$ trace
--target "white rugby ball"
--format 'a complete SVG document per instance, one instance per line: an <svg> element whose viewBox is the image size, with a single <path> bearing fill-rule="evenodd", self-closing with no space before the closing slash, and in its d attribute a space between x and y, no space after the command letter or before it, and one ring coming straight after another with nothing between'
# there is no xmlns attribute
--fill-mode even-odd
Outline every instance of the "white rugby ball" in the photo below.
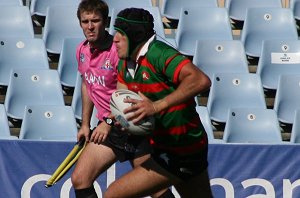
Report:
<svg viewBox="0 0 300 198"><path fill-rule="evenodd" d="M125 115L123 112L124 110L132 105L132 103L126 103L125 104L124 99L128 98L139 99L137 100L142 100L140 96L136 93L132 91L125 89L120 89L113 92L110 102L110 107L112 115L116 117L114 118L130 133L136 135L146 135L150 133L151 133L154 128L154 117L152 116L147 117L142 120L138 123L137 124L133 124L133 122L126 119L126 116L128 116L131 114L129 113Z"/></svg>

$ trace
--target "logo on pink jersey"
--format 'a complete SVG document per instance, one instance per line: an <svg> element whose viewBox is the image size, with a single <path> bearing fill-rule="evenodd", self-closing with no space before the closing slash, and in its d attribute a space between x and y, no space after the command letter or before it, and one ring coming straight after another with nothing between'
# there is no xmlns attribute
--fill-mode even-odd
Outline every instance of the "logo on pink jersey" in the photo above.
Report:
<svg viewBox="0 0 300 198"><path fill-rule="evenodd" d="M80 53L80 62L84 62L85 60L84 54L82 53Z"/></svg>
<svg viewBox="0 0 300 198"><path fill-rule="evenodd" d="M112 64L111 63L109 59L106 59L104 65L100 67L101 69L106 70L113 70Z"/></svg>

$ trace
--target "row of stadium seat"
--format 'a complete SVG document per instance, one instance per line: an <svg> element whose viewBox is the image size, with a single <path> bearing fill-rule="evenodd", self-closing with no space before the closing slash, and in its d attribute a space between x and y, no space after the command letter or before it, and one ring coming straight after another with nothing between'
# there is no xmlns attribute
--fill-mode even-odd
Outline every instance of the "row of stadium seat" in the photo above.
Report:
<svg viewBox="0 0 300 198"><path fill-rule="evenodd" d="M199 114L201 120L208 135L209 143L254 143L273 144L296 143L300 143L300 127L299 123L300 119L300 109L295 110L293 127L292 129L290 141L283 141L282 139L280 126L275 110L259 108L230 108L228 112L223 138L221 139L214 138L214 133L207 107L203 106L197 106L196 109ZM26 105L25 109L19 137L12 136L10 132L6 111L4 105L0 104L0 139L42 140L53 141L76 141L77 127L76 121L73 110L70 106L58 105ZM96 121L95 116L93 116L93 120Z"/></svg>
<svg viewBox="0 0 300 198"><path fill-rule="evenodd" d="M195 54L193 54L193 63L206 73L212 79L214 73L249 73L247 58L243 44L237 40L197 40L195 48ZM292 40L279 39L275 40L267 40L262 43L262 53L259 59L256 72L261 78L263 87L266 89L276 90L278 86L279 76L285 74L300 74L300 59L299 55L300 51L300 40ZM46 49L42 40L37 38L24 38L22 39L10 38L0 39L0 57L1 61L0 74L0 86L8 86L11 69L22 68L49 68L49 64ZM77 63L75 55L77 45L84 39L82 38L65 38L62 43L62 51L59 59L57 68L62 86L74 88L76 83Z"/></svg>
<svg viewBox="0 0 300 198"><path fill-rule="evenodd" d="M24 108L27 105L65 105L62 87L57 70L47 69L27 68L11 70L10 78L5 97L4 103L8 116L13 119L20 120L23 118ZM209 91L207 106L211 120L222 123L226 122L228 109L236 107L259 108L266 109L267 107L263 88L260 77L256 74L250 73L230 73L215 73L212 78L212 85ZM273 108L277 112L279 120L284 123L293 124L293 119L294 111L299 108L300 94L299 93L300 74L286 74L279 76L279 83ZM77 79L72 98L72 107L77 118L81 120L81 78L77 73Z"/></svg>
<svg viewBox="0 0 300 198"><path fill-rule="evenodd" d="M170 43L176 48L184 54L191 56L195 53L195 40L233 40L232 28L227 8L211 7L189 7L183 8L180 12L180 17L177 30L174 38L166 38L161 14L158 7L143 7L148 10L154 15L155 21L155 29L160 38ZM287 39L298 40L297 28L293 12L287 8L262 7L260 8L249 8L246 14L245 21L240 39L244 45L247 56L259 57L261 53L261 49L262 41L268 39ZM61 44L64 38L71 37L83 37L82 31L78 24L78 20L76 16L77 6L49 6L48 10L42 36L45 43L46 48L49 53L57 54L61 54ZM13 6L5 6L0 8L1 17L0 24L1 28L0 37L19 37L17 38L27 37L34 38L34 33L31 18L27 7ZM119 6L115 12L111 10L113 19L121 8ZM108 29L114 34L112 26ZM9 16L10 23L7 22ZM14 19L12 23L10 19Z"/></svg>

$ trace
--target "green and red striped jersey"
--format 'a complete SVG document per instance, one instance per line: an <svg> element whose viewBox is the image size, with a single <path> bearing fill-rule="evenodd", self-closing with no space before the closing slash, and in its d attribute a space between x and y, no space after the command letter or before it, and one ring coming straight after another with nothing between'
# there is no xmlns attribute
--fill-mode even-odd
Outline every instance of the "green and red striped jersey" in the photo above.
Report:
<svg viewBox="0 0 300 198"><path fill-rule="evenodd" d="M125 60L120 60L118 67L118 81L123 84L127 85L129 90L136 92L140 91L146 96L153 101L161 99L173 92L179 84L178 79L180 71L190 60L173 48L162 42L154 39L149 45L148 50L144 56L139 57L134 77L129 73L127 66L128 62ZM155 115L155 129L153 132L151 141L154 147L174 153L180 154L193 153L197 151L207 144L207 139L205 131L198 114L195 109L195 102L193 97L189 101L169 108Z"/></svg>

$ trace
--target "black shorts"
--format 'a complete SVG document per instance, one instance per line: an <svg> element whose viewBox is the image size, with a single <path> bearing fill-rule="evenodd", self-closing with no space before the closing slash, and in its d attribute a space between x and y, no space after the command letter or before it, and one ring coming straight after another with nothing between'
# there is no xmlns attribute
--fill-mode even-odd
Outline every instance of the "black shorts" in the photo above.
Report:
<svg viewBox="0 0 300 198"><path fill-rule="evenodd" d="M207 156L208 149L207 144L202 150L196 153L188 155L177 155L173 153L165 152L163 152L159 150L154 149L154 153L152 155L153 159L162 167L169 172L183 180L187 180L202 173L206 170L208 165Z"/></svg>
<svg viewBox="0 0 300 198"><path fill-rule="evenodd" d="M152 152L152 148L150 144L149 138L146 136L142 136L130 135L123 131L121 131L114 127L112 127L112 129L108 135L106 139L102 144L107 146L113 150L116 155L117 159L121 162L128 160L132 160L147 154L151 154Z"/></svg>

